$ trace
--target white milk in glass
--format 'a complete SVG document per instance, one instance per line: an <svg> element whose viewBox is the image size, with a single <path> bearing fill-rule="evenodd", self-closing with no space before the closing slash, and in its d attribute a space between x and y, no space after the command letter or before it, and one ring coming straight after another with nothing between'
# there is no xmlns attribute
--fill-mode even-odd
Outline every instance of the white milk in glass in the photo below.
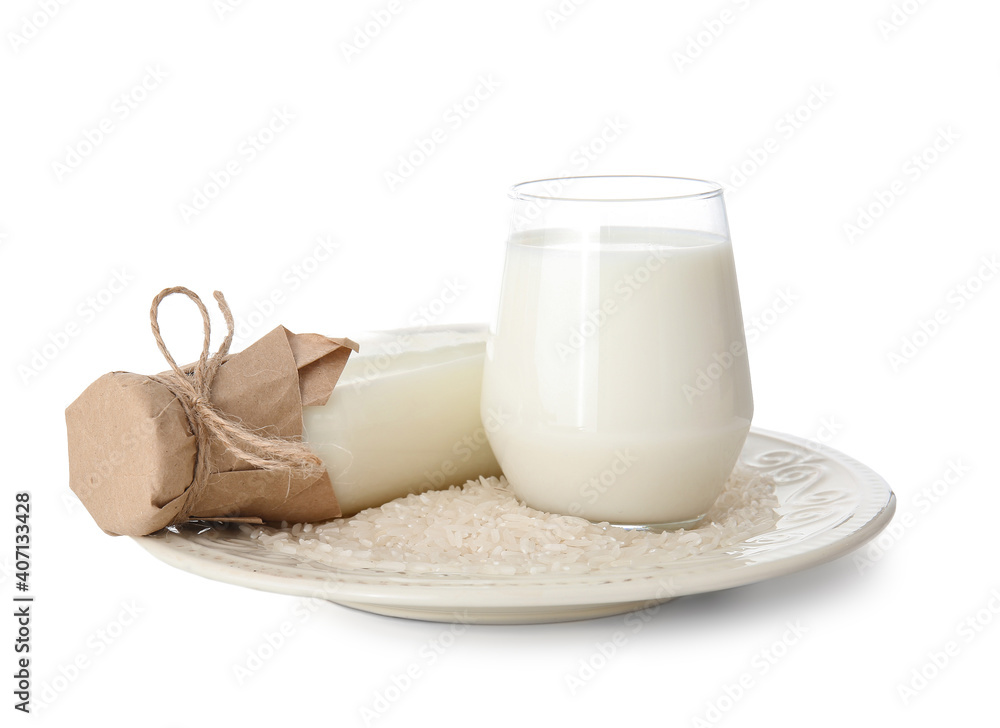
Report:
<svg viewBox="0 0 1000 728"><path fill-rule="evenodd" d="M565 229L543 229L514 234L508 244L504 287L494 333L487 347L488 364L483 384L483 411L505 409L504 425L489 435L495 454L515 493L535 508L624 524L681 524L696 521L710 508L733 468L747 436L753 409L742 319L732 249L728 238L713 234L660 228L604 227L589 235Z"/></svg>

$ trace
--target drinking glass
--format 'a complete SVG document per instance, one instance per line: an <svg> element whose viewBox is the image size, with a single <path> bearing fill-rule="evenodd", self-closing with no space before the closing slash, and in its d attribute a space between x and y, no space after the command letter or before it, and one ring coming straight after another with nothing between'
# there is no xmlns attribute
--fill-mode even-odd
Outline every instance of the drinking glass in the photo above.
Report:
<svg viewBox="0 0 1000 728"><path fill-rule="evenodd" d="M498 312L488 339L481 408L490 444L515 494L533 508L629 527L678 528L696 525L717 499L739 456L751 424L753 402L737 279L722 190L718 184L694 179L653 176L596 176L531 181L512 186L513 212Z"/></svg>

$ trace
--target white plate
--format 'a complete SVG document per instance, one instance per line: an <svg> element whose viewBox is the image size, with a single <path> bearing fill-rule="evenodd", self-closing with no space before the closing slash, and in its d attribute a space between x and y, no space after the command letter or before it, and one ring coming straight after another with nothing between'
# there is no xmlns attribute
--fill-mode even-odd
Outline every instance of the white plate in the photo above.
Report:
<svg viewBox="0 0 1000 728"><path fill-rule="evenodd" d="M869 468L829 447L788 435L752 429L740 458L747 466L770 474L776 482L780 516L774 529L733 546L652 567L595 574L512 576L434 575L412 576L370 569L344 569L268 551L237 529L192 524L135 540L154 556L173 566L215 580L267 591L325 599L350 607L386 615L436 621L479 623L536 623L592 618L626 612L681 596L735 587L801 570L843 556L877 535L892 520L896 499L886 482Z"/></svg>

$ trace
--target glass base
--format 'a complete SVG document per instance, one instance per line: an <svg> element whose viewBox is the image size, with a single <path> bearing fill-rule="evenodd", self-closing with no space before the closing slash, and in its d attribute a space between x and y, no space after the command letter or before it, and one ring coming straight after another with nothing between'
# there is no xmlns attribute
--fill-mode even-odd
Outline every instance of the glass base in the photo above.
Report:
<svg viewBox="0 0 1000 728"><path fill-rule="evenodd" d="M657 533L661 532L695 528L705 519L705 513L695 518L683 521L664 523L640 524L614 523L610 523L610 526L627 530L639 530Z"/></svg>

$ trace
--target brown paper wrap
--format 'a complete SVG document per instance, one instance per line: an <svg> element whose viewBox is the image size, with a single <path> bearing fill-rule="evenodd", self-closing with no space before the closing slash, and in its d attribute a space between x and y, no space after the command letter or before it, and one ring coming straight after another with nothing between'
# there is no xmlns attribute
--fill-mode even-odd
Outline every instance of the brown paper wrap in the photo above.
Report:
<svg viewBox="0 0 1000 728"><path fill-rule="evenodd" d="M198 443L188 410L162 380L169 372L154 377L114 371L96 380L66 409L71 487L103 530L112 535L145 535L178 522L197 519L306 522L338 517L341 513L326 469L304 475L291 470L264 470L239 459L215 438L209 440L204 485L188 495L197 475ZM243 351L226 357L211 382L210 403L220 412L258 434L300 441L303 431L302 405L322 405L327 401L356 343L312 334L295 334L279 326Z"/></svg>

